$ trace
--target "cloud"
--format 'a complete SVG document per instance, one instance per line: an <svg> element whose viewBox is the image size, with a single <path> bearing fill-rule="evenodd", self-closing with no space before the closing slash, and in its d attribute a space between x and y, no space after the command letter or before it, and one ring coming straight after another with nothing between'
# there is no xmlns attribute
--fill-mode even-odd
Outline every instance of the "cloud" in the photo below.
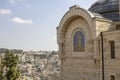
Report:
<svg viewBox="0 0 120 80"><path fill-rule="evenodd" d="M23 0L9 0L10 5L11 4L15 4L21 2Z"/></svg>
<svg viewBox="0 0 120 80"><path fill-rule="evenodd" d="M57 41L56 36L56 35L53 36L48 39L51 41L55 41L56 42Z"/></svg>
<svg viewBox="0 0 120 80"><path fill-rule="evenodd" d="M27 7L31 7L31 4L26 4L25 6Z"/></svg>
<svg viewBox="0 0 120 80"><path fill-rule="evenodd" d="M56 41L56 36L53 36L52 40L55 41Z"/></svg>
<svg viewBox="0 0 120 80"><path fill-rule="evenodd" d="M7 9L0 9L0 14L6 15L7 14L11 14L11 10Z"/></svg>
<svg viewBox="0 0 120 80"><path fill-rule="evenodd" d="M33 21L30 19L22 19L18 17L16 17L12 19L13 22L23 24L33 24Z"/></svg>

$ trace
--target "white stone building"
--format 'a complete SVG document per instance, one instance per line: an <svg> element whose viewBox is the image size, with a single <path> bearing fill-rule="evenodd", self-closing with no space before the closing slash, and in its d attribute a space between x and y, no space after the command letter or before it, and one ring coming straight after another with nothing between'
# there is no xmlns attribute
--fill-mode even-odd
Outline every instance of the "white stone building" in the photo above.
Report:
<svg viewBox="0 0 120 80"><path fill-rule="evenodd" d="M65 14L60 22L59 26L57 28L57 42L59 47L59 51L60 55L61 63L60 80L120 80L120 21L119 4L119 0L99 0L90 7L89 10L86 10L76 5L71 7L70 7L69 11Z"/></svg>

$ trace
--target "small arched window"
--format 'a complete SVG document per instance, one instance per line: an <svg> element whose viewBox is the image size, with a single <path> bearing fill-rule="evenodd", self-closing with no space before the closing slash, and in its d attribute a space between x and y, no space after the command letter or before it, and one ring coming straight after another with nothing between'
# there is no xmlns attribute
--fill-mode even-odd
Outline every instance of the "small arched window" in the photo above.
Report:
<svg viewBox="0 0 120 80"><path fill-rule="evenodd" d="M76 52L80 52L85 50L85 40L84 35L82 31L79 31L75 32L75 33L73 37L73 51Z"/></svg>

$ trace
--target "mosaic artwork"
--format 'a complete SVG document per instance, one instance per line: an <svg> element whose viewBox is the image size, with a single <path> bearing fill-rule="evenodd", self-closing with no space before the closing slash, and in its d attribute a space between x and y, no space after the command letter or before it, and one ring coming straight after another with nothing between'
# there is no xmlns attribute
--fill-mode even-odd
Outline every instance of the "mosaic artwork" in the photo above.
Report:
<svg viewBox="0 0 120 80"><path fill-rule="evenodd" d="M81 31L78 31L74 34L73 39L73 47L74 51L73 49L74 52L79 52L84 51L85 46L85 42L84 35Z"/></svg>

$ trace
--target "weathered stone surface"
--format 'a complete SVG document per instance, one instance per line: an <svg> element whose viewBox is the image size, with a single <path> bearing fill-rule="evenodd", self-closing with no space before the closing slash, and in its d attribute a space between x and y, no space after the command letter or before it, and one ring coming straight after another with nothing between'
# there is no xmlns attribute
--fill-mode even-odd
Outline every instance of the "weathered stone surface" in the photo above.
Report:
<svg viewBox="0 0 120 80"><path fill-rule="evenodd" d="M110 79L110 75L115 75L116 80L120 80L119 79L118 75L120 74L120 53L119 55L120 49L120 30L116 30L116 24L120 24L120 22L115 22L111 20L106 19L100 16L97 16L90 12L79 7L75 5L76 6L71 7L69 11L65 14L61 21L57 30L57 40L59 47L60 56L61 60L61 80L102 80L102 63L101 38L100 33L103 32L103 45L105 69L105 79L108 80ZM84 51L80 51L76 52L74 50L74 39L73 41L74 35L77 31L81 31L84 35L84 43L85 41ZM115 59L111 59L111 54L110 41L114 41L115 43ZM106 0L107 2L112 1L110 0Z"/></svg>

